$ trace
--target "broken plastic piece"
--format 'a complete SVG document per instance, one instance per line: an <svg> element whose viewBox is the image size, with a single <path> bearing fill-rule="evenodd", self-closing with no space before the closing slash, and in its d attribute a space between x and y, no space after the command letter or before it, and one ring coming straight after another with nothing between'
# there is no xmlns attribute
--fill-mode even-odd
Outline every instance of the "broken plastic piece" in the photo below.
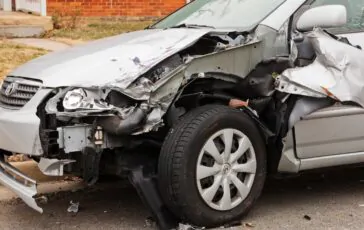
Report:
<svg viewBox="0 0 364 230"><path fill-rule="evenodd" d="M41 204L47 204L48 202L48 198L45 196L43 195L37 198L36 199L37 202Z"/></svg>
<svg viewBox="0 0 364 230"><path fill-rule="evenodd" d="M252 223L251 223L247 222L249 223L244 223L244 226L249 228L253 228L256 226Z"/></svg>
<svg viewBox="0 0 364 230"><path fill-rule="evenodd" d="M72 213L70 212L77 213L78 213L79 209L79 202L75 203L72 201L70 201L70 205L67 210L67 212Z"/></svg>
<svg viewBox="0 0 364 230"><path fill-rule="evenodd" d="M13 166L7 163L0 159L0 183L12 190L15 193L29 206L38 212L43 213L43 209L38 206L34 197L37 193L37 186L36 181L28 177L21 172ZM0 158L2 158L1 154Z"/></svg>
<svg viewBox="0 0 364 230"><path fill-rule="evenodd" d="M49 176L63 176L63 172L64 166L65 165L75 162L75 160L71 160L67 159L63 160L53 159L44 158L42 157L39 162L38 166L42 173Z"/></svg>

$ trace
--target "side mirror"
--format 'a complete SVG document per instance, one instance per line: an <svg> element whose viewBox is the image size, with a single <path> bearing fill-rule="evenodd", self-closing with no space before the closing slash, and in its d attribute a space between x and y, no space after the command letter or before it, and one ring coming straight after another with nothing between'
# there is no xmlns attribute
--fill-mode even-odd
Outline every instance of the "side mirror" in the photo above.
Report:
<svg viewBox="0 0 364 230"><path fill-rule="evenodd" d="M299 18L296 25L297 30L301 32L305 32L313 30L314 27L320 27L324 28L337 27L344 26L347 22L347 11L344 5L326 5L325 6L321 6L310 9L303 13Z"/></svg>

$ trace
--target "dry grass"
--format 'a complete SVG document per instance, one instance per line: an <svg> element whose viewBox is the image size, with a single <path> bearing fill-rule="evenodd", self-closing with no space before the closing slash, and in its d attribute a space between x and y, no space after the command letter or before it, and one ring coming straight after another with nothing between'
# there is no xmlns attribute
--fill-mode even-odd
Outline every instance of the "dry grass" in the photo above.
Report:
<svg viewBox="0 0 364 230"><path fill-rule="evenodd" d="M144 28L151 24L151 21L115 21L95 20L89 19L91 20L84 20L81 22L79 22L75 28L68 26L58 29L51 31L44 35L44 37L49 38L66 38L76 40L83 40L85 41L98 39L115 35L131 31L139 30Z"/></svg>
<svg viewBox="0 0 364 230"><path fill-rule="evenodd" d="M4 78L8 72L9 72L14 68L30 60L45 54L49 51L47 51L42 49L31 47L15 44L5 40L0 40L0 80Z"/></svg>

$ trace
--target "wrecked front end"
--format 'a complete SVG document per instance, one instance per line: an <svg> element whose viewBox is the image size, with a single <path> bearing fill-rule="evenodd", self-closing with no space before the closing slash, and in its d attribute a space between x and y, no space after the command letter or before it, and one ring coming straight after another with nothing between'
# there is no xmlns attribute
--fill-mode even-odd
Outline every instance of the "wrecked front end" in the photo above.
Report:
<svg viewBox="0 0 364 230"><path fill-rule="evenodd" d="M89 184L95 184L100 174L111 174L123 177L133 169L147 165L155 173L160 148L169 129L187 112L205 104L221 104L244 111L254 120L265 138L269 151L271 171L276 171L284 148L287 143L283 141L295 124L305 116L317 110L331 105L336 102L349 100L361 104L360 96L361 86L355 85L354 80L342 85L347 88L337 87L342 80L354 79L350 73L359 73L348 57L359 55L355 49L342 60L334 59L340 56L331 56L323 51L322 42L314 42L329 39L336 44L350 46L333 38L329 38L321 31L315 31L308 35L313 54L303 58L300 54L267 56L273 49L266 46L275 42L260 39L245 32L217 32L205 30L197 30L192 38L187 33L188 29L179 35L167 30L163 31L161 37L149 31L143 39L130 36L129 45L137 44L141 55L130 52L127 56L119 57L115 55L96 69L90 66L89 76L96 81L83 77L82 84L80 79L74 80L78 83L70 83L76 71L72 71L65 82L53 80L61 74L55 74L53 79L39 77L39 80L31 80L27 77L8 77L2 85L0 100L0 133L3 137L0 142L3 155L12 152L28 154L38 161L40 170L46 175L59 176L68 173L79 175ZM11 188L33 208L40 211L33 198L36 193L36 183L6 164L2 163L1 182ZM322 81L314 81L312 76L301 77L318 70L318 62L326 71L318 72L326 74ZM114 78L99 76L102 66L118 68L109 72ZM76 63L64 63L67 68L76 67L82 58L89 60L89 55L75 57ZM139 46L140 40L152 43L153 48L144 50ZM42 72L45 76L52 74L51 70L60 69L57 64ZM167 33L175 38L166 44L161 39ZM21 181L14 182L10 174L17 174ZM5 95L13 87L17 88L14 94ZM351 95L346 94L348 87L354 87ZM82 48L75 48L76 55L83 52ZM22 76L22 71L15 71L13 76ZM349 49L345 46L339 53Z"/></svg>
<svg viewBox="0 0 364 230"><path fill-rule="evenodd" d="M92 184L96 182L100 174L109 174L124 176L126 172L142 164L150 164L155 167L154 161L168 129L181 116L189 110L188 106L198 106L198 102L183 106L178 105L190 96L204 100L201 92L194 92L193 87L196 83L212 79L216 82L206 91L214 91L216 83L226 82L223 88L230 87L238 82L240 77L247 75L262 59L262 42L253 39L244 33L229 37L226 32L213 34L204 30L196 30L194 37L188 28L183 33L177 34L172 29L160 35L147 31L152 35L142 38L129 35L131 47L136 44L141 54L108 57L106 68L119 64L117 71L108 71L116 78L98 76L94 81L87 79L74 79L75 83L71 83L75 73L81 69L74 69L65 80L53 80L60 76L59 72L50 72L62 69L58 63L62 61L65 69L76 68L82 58L89 60L90 56L80 54L85 51L77 47L73 51L75 62L66 61L70 53L59 53L60 60L54 60L54 55L31 62L28 67L21 67L6 78L1 87L0 104L0 129L2 138L0 144L2 156L18 153L29 155L38 162L39 169L47 176L62 176L65 172L81 176L87 183ZM43 210L36 204L34 197L37 193L35 182L2 160L1 165L1 182L17 193L29 206L40 212ZM166 33L175 36L174 40L166 44L160 37L165 37ZM39 70L38 77L34 79L29 74L35 74L35 67ZM139 46L142 39L153 44ZM95 76L98 69L88 73L91 79ZM153 46L147 53L142 48ZM86 47L87 52L92 52Z"/></svg>

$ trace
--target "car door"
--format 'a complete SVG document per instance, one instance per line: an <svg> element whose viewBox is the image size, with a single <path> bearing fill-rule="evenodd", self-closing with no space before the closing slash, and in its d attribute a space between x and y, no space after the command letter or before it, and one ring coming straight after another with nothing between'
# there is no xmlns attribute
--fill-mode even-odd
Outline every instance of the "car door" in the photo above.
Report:
<svg viewBox="0 0 364 230"><path fill-rule="evenodd" d="M353 153L364 152L364 109L357 106L343 105L339 103L331 107L322 109L307 116L296 124L294 129L296 144L296 154L299 159L304 159L333 156L343 154L347 154L348 158ZM333 4L342 4L347 8L348 16L348 24L341 28L329 29L331 33L347 37L352 44L359 45L364 48L364 0L317 0L312 3L311 7ZM360 156L357 161L362 161L364 158ZM338 162L333 162L333 165L338 165Z"/></svg>

